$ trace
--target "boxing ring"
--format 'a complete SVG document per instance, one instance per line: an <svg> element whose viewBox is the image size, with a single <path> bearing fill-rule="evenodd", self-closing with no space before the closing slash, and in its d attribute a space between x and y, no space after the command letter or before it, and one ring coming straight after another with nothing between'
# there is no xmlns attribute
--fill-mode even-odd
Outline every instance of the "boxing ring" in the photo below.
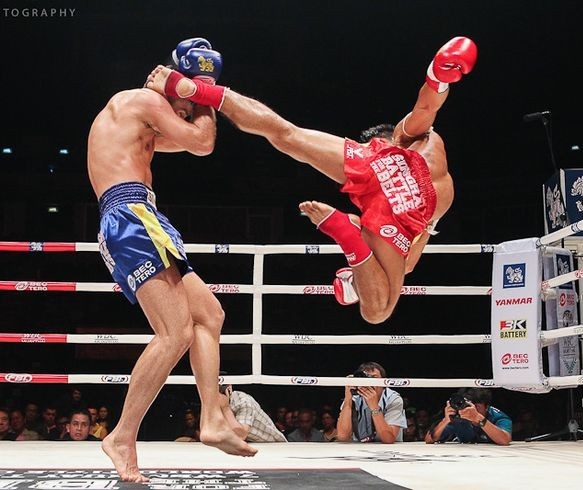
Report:
<svg viewBox="0 0 583 490"><path fill-rule="evenodd" d="M199 443L138 442L139 465L150 478L149 488L226 488L256 489L299 488L467 488L470 484L474 488L542 488L553 485L561 489L580 488L583 481L583 442L513 443L509 446L407 443L394 444L326 443L255 444L261 451L251 459L229 456ZM186 244L185 249L188 254L244 254L253 256L253 274L251 284L208 284L215 294L242 294L252 296L252 333L221 336L221 344L246 344L251 346L251 370L249 374L224 376L221 382L238 385L249 384L304 386L345 386L351 382L346 378L311 375L270 375L263 372L262 351L263 345L337 345L486 344L492 341L491 334L465 335L294 335L268 334L263 331L263 295L332 295L333 286L312 284L296 285L264 284L264 260L266 256L280 254L341 254L340 247L333 245L262 245ZM99 443L0 442L0 488L134 488L138 485L119 482L109 460L99 449ZM85 344L147 344L152 335L36 333L0 333L0 343ZM110 373L87 374L0 372L0 382L22 384L127 384L130 378L128 374ZM113 283L0 280L0 290L22 293L79 292L119 294L119 286ZM359 379L359 385L414 388L498 387L491 378L398 378L372 379ZM54 253L98 252L98 244L91 243L0 242L1 252ZM429 295L488 296L492 294L491 286L403 286L402 295ZM424 254L493 254L496 245L427 245ZM580 336L583 332L582 324L540 332L542 346L549 345L563 337ZM583 278L582 268L541 283L537 299L542 300L554 287ZM550 245L583 230L582 221L536 240L538 246ZM583 385L583 375L547 377L550 388ZM195 385L193 376L170 375L166 384Z"/></svg>

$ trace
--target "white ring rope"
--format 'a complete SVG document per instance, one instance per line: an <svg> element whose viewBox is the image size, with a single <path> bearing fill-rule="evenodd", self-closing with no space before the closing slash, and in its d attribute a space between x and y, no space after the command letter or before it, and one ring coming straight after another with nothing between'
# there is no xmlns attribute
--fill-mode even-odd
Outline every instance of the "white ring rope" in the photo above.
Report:
<svg viewBox="0 0 583 490"><path fill-rule="evenodd" d="M491 343L491 334L441 335L341 335L273 334L228 334L220 336L220 343L226 345L238 345L258 343L272 345L416 345L447 345L480 344ZM28 333L0 333L0 343L47 343L70 344L147 344L153 339L153 335L147 334L50 334ZM583 335L583 324L550 330L545 330L540 333L541 340L550 341L565 337Z"/></svg>
<svg viewBox="0 0 583 490"><path fill-rule="evenodd" d="M253 384L343 386L353 385L354 381L347 377L275 376L262 374L262 345L267 344L372 344L389 345L412 344L474 344L491 342L491 335L466 335L382 336L350 335L344 336L262 335L262 294L333 294L332 286L324 285L263 285L264 256L270 254L339 254L342 250L336 245L241 245L219 244L186 244L186 253L213 254L254 254L253 273L253 284L211 284L208 288L217 293L253 294L253 312L252 335L221 335L221 344L252 344L252 375L226 376L223 381L233 384ZM152 340L153 335L15 334L0 334L0 342L38 343L143 344ZM102 374L50 374L0 373L0 382L15 383L128 384L130 375ZM98 292L117 292L121 289L114 283L45 282L40 281L0 281L0 290L27 291ZM415 387L496 387L491 379L420 379L397 378L375 379L363 378L358 380L358 384L364 386ZM23 242L0 242L0 251L18 252L99 252L97 243ZM491 295L491 287L461 286L404 286L401 295ZM427 245L423 253L493 253L495 245ZM547 245L583 230L583 220L577 223L540 238L537 242L538 246ZM583 326L579 325L550 331L541 332L541 340L549 342L561 337L583 334ZM543 290L583 277L582 269L543 282L541 286ZM549 386L557 387L583 384L583 376L548 377ZM195 384L194 376L168 376L166 384Z"/></svg>

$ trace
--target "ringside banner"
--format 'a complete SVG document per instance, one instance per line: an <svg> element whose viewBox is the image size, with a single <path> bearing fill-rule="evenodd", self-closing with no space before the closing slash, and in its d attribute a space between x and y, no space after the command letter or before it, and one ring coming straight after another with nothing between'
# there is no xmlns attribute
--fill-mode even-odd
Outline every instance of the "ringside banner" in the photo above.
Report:
<svg viewBox="0 0 583 490"><path fill-rule="evenodd" d="M579 324L577 304L577 297L574 282L569 282L558 287L557 292L557 297L547 299L545 311L546 315L546 330L566 327ZM559 338L558 343L548 346L549 366L549 376L568 376L580 374L580 360L578 336ZM574 271L572 252L566 249L554 247L546 247L545 253L543 257L544 275L545 280Z"/></svg>
<svg viewBox="0 0 583 490"><path fill-rule="evenodd" d="M542 267L541 252L536 246L536 239L532 238L501 243L495 249L493 262L491 322L493 378L495 385L518 391L543 392L550 391L543 373L540 340L541 317L540 287L542 279Z"/></svg>

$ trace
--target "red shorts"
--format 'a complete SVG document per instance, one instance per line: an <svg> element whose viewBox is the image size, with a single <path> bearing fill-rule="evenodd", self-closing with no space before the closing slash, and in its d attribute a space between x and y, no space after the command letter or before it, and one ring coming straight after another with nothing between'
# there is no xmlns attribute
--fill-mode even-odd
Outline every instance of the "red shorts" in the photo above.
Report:
<svg viewBox="0 0 583 490"><path fill-rule="evenodd" d="M370 143L364 145L348 139L345 140L344 170L347 180L341 190L349 194L350 199L362 211L361 220L362 225L385 240L404 256L407 256L415 238L423 232L434 213L436 205L436 194L425 159L417 152L393 146L382 138L373 138Z"/></svg>

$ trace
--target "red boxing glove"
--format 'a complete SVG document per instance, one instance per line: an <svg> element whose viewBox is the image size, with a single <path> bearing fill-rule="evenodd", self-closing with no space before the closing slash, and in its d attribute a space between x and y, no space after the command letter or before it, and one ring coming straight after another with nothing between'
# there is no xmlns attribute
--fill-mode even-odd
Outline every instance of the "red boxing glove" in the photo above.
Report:
<svg viewBox="0 0 583 490"><path fill-rule="evenodd" d="M189 95L182 96L176 92L176 87L179 82L186 77L176 71L173 70L167 78L164 91L167 96L182 98L186 98L195 103L212 107L219 111L224 100L225 88L224 86L211 85L200 80L196 79L190 80L194 83L193 90Z"/></svg>
<svg viewBox="0 0 583 490"><path fill-rule="evenodd" d="M477 46L471 39L464 37L455 37L441 47L430 64L427 71L426 80L427 85L434 90L439 93L445 92L448 88L448 84L459 81L463 75L468 74L473 68L477 59Z"/></svg>

